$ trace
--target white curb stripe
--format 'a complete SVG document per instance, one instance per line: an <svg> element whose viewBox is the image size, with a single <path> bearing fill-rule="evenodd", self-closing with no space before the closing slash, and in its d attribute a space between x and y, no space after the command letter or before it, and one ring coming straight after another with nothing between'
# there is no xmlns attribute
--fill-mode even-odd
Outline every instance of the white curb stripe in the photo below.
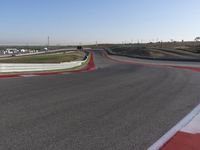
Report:
<svg viewBox="0 0 200 150"><path fill-rule="evenodd" d="M200 133L200 112L190 123L181 130L183 132L194 134Z"/></svg>
<svg viewBox="0 0 200 150"><path fill-rule="evenodd" d="M200 104L191 112L182 120L170 130L155 143L150 147L146 150L158 150L167 142L179 131L182 129L192 121L200 112Z"/></svg>
<svg viewBox="0 0 200 150"><path fill-rule="evenodd" d="M26 74L28 75L20 75L20 77L34 77L39 75L30 74Z"/></svg>

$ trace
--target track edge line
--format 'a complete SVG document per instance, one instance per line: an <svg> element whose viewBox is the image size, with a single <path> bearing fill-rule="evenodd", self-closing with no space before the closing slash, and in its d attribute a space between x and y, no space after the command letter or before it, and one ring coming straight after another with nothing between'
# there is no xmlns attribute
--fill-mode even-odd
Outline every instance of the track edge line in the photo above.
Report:
<svg viewBox="0 0 200 150"><path fill-rule="evenodd" d="M200 104L194 108L189 114L180 121L172 128L164 135L156 142L151 146L146 150L158 150L164 146L174 135L189 123L193 120L193 118L199 114L200 112Z"/></svg>

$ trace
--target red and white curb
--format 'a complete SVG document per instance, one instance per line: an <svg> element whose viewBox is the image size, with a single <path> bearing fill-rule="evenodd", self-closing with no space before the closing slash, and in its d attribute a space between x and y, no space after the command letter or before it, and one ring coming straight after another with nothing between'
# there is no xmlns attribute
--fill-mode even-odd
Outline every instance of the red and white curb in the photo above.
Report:
<svg viewBox="0 0 200 150"><path fill-rule="evenodd" d="M15 74L8 74L0 75L0 79L3 78L19 78L24 77L22 78L31 77L39 76L52 75L63 75L71 73L89 72L92 71L96 70L96 67L94 61L94 57L92 53L91 52L91 56L89 61L87 65L85 65L87 66L83 68L78 70L67 71L55 72L42 72L38 73L40 72L30 73L23 73L19 74L21 73Z"/></svg>
<svg viewBox="0 0 200 150"><path fill-rule="evenodd" d="M198 67L191 67L177 66L172 66L179 69L192 70L190 71L200 72L200 68Z"/></svg>
<svg viewBox="0 0 200 150"><path fill-rule="evenodd" d="M152 146L147 149L150 150L200 150L200 103L196 108L181 121L169 131L155 143Z"/></svg>

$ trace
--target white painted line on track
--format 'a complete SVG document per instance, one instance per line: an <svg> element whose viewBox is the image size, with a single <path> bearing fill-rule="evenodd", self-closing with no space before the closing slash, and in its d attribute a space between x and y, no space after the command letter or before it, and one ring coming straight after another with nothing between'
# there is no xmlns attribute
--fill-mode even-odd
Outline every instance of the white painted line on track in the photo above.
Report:
<svg viewBox="0 0 200 150"><path fill-rule="evenodd" d="M200 112L200 104L191 112L182 120L176 125L171 129L163 136L155 143L146 150L159 150L163 145L164 147L164 144L170 140L176 133L182 129L192 121Z"/></svg>

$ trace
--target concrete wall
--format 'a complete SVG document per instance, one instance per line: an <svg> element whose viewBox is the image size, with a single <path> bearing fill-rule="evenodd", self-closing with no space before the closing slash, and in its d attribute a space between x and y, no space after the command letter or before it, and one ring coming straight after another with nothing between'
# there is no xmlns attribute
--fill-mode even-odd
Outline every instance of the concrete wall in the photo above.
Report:
<svg viewBox="0 0 200 150"><path fill-rule="evenodd" d="M62 63L54 64L56 63L48 64L11 64L7 63L3 64L0 64L0 73L4 73L8 72L6 73L15 72L24 72L41 71L46 71L57 70L68 69L80 66L86 61L88 60L83 60L85 61L77 61Z"/></svg>

